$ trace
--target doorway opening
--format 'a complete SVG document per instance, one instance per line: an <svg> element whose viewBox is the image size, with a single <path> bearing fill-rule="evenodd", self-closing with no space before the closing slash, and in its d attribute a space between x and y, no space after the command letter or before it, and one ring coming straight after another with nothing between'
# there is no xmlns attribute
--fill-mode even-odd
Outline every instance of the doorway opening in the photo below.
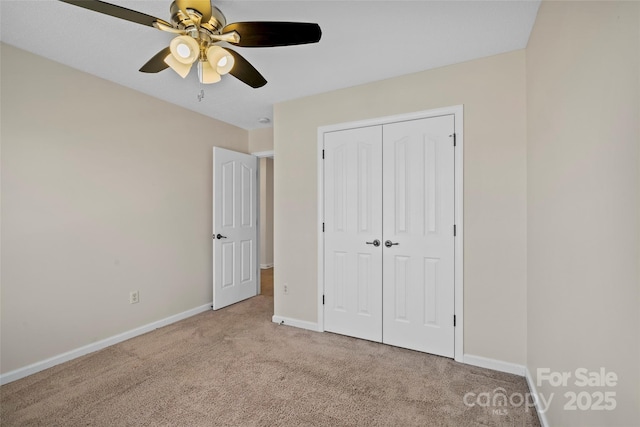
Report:
<svg viewBox="0 0 640 427"><path fill-rule="evenodd" d="M274 191L274 155L272 150L271 152L254 153L259 159L259 251L260 285L260 295L266 295L273 296L274 256L274 219L273 215L274 209L274 203L273 199Z"/></svg>

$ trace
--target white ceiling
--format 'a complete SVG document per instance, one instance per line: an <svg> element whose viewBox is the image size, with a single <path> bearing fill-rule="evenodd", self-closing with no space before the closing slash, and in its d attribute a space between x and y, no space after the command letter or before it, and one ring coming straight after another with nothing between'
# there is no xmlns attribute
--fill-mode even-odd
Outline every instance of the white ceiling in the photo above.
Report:
<svg viewBox="0 0 640 427"><path fill-rule="evenodd" d="M425 70L519 49L526 47L540 1L267 1L222 1L213 3L225 14L228 23L243 21L297 21L318 23L324 35L318 44L270 48L235 48L269 81L265 87L253 89L228 74L220 83L204 86L199 83L194 69L184 81L170 69L157 74L145 74L137 71L143 64L171 41L171 34L53 0L0 0L0 38L3 42L222 121L247 129L269 126L257 122L260 117L272 118L272 108L274 103ZM109 0L110 3L136 10L169 21L169 0ZM202 87L206 96L200 103L197 98Z"/></svg>

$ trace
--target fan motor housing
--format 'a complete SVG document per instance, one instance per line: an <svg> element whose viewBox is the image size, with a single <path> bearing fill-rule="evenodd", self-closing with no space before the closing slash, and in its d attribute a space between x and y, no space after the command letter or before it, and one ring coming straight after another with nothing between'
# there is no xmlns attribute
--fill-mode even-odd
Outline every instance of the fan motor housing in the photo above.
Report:
<svg viewBox="0 0 640 427"><path fill-rule="evenodd" d="M188 30L192 25L194 21L190 13L192 13L199 18L203 15L196 9L187 8L188 16L187 16L180 10L175 1L172 2L170 7L171 21L179 28ZM226 18L222 12L216 7L212 5L211 10L211 19L206 23L200 23L200 25L204 25L207 29L213 33L219 33L226 25Z"/></svg>

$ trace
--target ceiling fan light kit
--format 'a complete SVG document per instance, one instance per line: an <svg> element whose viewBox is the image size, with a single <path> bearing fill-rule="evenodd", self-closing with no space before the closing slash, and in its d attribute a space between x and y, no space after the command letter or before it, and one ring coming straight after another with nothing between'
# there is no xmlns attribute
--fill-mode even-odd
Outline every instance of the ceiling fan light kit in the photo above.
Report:
<svg viewBox="0 0 640 427"><path fill-rule="evenodd" d="M171 23L146 14L97 0L58 0L63 2L146 26L150 26L162 31L177 34L168 47L159 52L140 68L140 72L155 73L171 68L184 79L188 75L193 64L198 60L198 79L203 84L215 83L221 80L221 75L230 74L253 88L263 87L268 81L244 58L237 51L217 45L224 42L239 47L273 47L315 43L319 41L322 33L318 24L294 22L238 22L227 25L225 15L216 7L212 6L210 0L175 0L170 5Z"/></svg>

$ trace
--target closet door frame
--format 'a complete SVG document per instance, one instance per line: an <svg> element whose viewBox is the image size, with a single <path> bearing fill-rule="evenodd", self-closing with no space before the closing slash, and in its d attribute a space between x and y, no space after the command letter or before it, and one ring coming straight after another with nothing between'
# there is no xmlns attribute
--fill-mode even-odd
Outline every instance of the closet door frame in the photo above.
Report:
<svg viewBox="0 0 640 427"><path fill-rule="evenodd" d="M463 276L463 244L464 240L463 203L463 155L464 149L463 114L463 105L453 106L417 112L323 126L318 128L317 139L317 160L318 179L317 183L318 205L318 222L317 226L318 244L318 261L317 268L318 272L317 289L317 327L319 331L324 331L324 309L323 305L324 291L324 201L324 170L323 161L324 133L363 127L382 125L405 121L429 118L447 115L454 115L455 149L454 179L455 205L454 211L456 228L454 260L455 264L454 275L454 312L456 320L454 331L454 361L463 362L464 313L463 308L464 295Z"/></svg>

